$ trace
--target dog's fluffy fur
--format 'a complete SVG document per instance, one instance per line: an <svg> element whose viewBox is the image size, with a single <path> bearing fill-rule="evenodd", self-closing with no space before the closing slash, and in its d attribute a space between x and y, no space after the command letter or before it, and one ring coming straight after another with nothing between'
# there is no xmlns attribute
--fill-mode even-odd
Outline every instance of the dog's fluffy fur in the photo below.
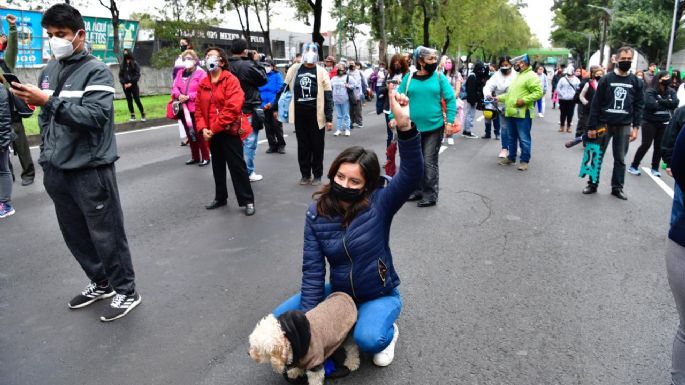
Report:
<svg viewBox="0 0 685 385"><path fill-rule="evenodd" d="M292 364L293 356L291 345L280 326L278 321L271 313L258 322L254 330L249 337L249 355L256 363L270 363L274 371L280 374L284 372L287 366ZM309 369L296 367L287 371L287 376L293 380L306 374L309 385L322 385L324 381L324 370L323 365L318 365L317 367ZM343 346L346 357L343 365L351 371L358 370L360 362L359 355L359 350L352 337L348 336Z"/></svg>

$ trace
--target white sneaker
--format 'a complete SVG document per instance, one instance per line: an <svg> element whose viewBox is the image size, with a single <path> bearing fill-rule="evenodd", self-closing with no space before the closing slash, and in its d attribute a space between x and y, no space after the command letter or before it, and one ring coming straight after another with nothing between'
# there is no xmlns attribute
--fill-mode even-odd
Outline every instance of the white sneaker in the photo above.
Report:
<svg viewBox="0 0 685 385"><path fill-rule="evenodd" d="M541 118L545 117L544 116L542 113L538 113L538 117Z"/></svg>
<svg viewBox="0 0 685 385"><path fill-rule="evenodd" d="M500 158L506 158L508 155L508 150L506 149L501 149L501 150L498 156Z"/></svg>
<svg viewBox="0 0 685 385"><path fill-rule="evenodd" d="M259 181L263 179L263 176L255 173L256 172L252 172L249 176L249 178L250 182L254 182Z"/></svg>
<svg viewBox="0 0 685 385"><path fill-rule="evenodd" d="M394 359L395 347L399 336L399 332L398 327L396 323L393 324L394 332L393 339L389 345L382 351L374 355L373 361L376 366L384 367L390 365Z"/></svg>
<svg viewBox="0 0 685 385"><path fill-rule="evenodd" d="M351 131L350 130L346 130L344 134L345 136L349 137L351 135Z"/></svg>
<svg viewBox="0 0 685 385"><path fill-rule="evenodd" d="M340 130L336 130L334 134L332 135L337 136L341 135L342 132Z"/></svg>

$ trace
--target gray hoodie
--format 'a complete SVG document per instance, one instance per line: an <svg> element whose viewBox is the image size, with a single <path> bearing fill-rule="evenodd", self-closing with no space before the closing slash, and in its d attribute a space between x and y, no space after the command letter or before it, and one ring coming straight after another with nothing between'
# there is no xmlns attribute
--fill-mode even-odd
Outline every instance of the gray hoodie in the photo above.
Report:
<svg viewBox="0 0 685 385"><path fill-rule="evenodd" d="M113 128L114 118L114 82L112 74L105 64L97 60L91 60L84 64L67 78L60 95L53 95L60 75L65 68L87 58L88 53L84 50L62 60L53 60L49 62L38 78L39 87L51 97L42 108L38 118L42 140L39 162L43 167L49 164L57 169L68 170L91 168L114 163L118 158Z"/></svg>

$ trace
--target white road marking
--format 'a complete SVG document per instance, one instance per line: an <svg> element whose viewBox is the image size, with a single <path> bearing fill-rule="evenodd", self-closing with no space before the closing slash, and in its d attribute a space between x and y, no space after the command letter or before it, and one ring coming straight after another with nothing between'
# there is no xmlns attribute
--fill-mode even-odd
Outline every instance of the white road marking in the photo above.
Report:
<svg viewBox="0 0 685 385"><path fill-rule="evenodd" d="M170 124L168 125L156 126L154 127L146 128L115 133L116 136L123 135L138 133L139 133L156 130L173 127L178 127L178 124ZM269 140L265 139L264 139L259 141L258 140L258 144L262 144L267 142ZM40 148L38 147L40 146L31 146L30 148L31 150ZM286 138L289 136L287 134L283 134L284 138Z"/></svg>
<svg viewBox="0 0 685 385"><path fill-rule="evenodd" d="M483 117L482 115L475 120L478 122L483 121L484 117L484 116Z"/></svg>
<svg viewBox="0 0 685 385"><path fill-rule="evenodd" d="M661 178L653 176L649 167L642 167L642 170L660 187L665 191L667 195L669 195L672 199L674 196L674 192Z"/></svg>
<svg viewBox="0 0 685 385"><path fill-rule="evenodd" d="M441 146L439 152L439 154L442 154L448 147L445 146Z"/></svg>

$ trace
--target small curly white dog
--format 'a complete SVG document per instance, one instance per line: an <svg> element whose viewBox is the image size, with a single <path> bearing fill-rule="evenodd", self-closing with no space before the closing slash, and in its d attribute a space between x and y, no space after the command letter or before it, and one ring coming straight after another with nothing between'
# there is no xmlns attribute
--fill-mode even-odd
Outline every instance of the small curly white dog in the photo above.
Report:
<svg viewBox="0 0 685 385"><path fill-rule="evenodd" d="M351 337L347 338L357 319L356 305L350 296L341 292L335 292L314 308L305 313L301 311L288 311L277 318L270 314L259 321L249 337L249 356L258 363L270 363L276 373L287 373L287 377L294 380L306 374L308 385L322 385L324 381L324 361L333 355L339 357L344 354L343 366L351 372L359 368L359 350ZM338 350L342 345L342 351Z"/></svg>

